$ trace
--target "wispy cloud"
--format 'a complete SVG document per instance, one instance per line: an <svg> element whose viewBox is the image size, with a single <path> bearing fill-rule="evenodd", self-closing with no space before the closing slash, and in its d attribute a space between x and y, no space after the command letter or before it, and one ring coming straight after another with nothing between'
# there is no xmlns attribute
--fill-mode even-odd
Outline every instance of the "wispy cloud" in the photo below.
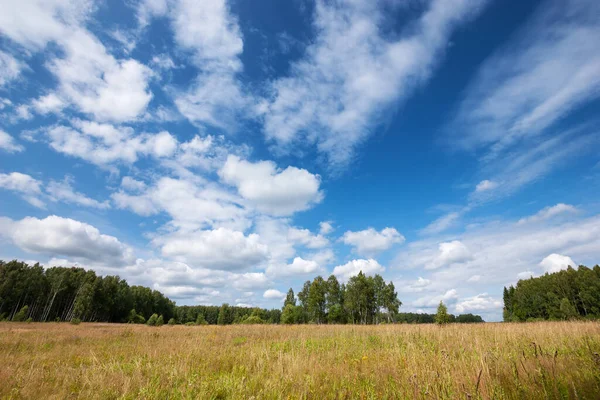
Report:
<svg viewBox="0 0 600 400"><path fill-rule="evenodd" d="M318 33L313 43L307 47L303 58L291 65L291 75L272 82L272 94L263 110L266 137L284 150L295 144L316 144L319 151L327 156L330 165L337 167L344 166L352 158L356 146L368 137L374 127L381 122L382 113L398 102L407 98L415 88L423 84L442 58L450 36L455 28L480 10L485 1L434 1L413 23L413 29L393 38L381 34L380 25L386 19L377 1L360 0L356 1L328 2L318 0L316 4L313 23Z"/></svg>

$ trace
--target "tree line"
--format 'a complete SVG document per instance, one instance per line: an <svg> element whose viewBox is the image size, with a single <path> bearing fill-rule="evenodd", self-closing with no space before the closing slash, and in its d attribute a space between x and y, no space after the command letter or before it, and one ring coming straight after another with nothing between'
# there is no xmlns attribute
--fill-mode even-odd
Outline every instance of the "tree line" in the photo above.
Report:
<svg viewBox="0 0 600 400"><path fill-rule="evenodd" d="M575 269L571 267L555 273L550 273L534 278L519 280L516 286L504 287L503 298L504 302L503 317L504 321L519 322L523 321L546 320L595 319L600 319L600 266L596 265L592 269L582 265Z"/></svg>
<svg viewBox="0 0 600 400"><path fill-rule="evenodd" d="M380 275L367 276L362 272L341 284L333 274L326 279L320 276L306 282L296 296L290 287L281 310L233 306L227 304L217 305L179 306L160 292L143 286L131 286L118 276L99 276L94 271L76 267L53 267L45 269L39 264L32 265L14 260L9 262L0 261L0 320L45 322L47 321L145 323L149 325L176 324L198 325L261 324L303 324L307 323L328 324L434 323L434 315L427 314L399 313L400 303L393 282L386 283ZM456 316L449 314L449 322L482 322L481 317L470 314Z"/></svg>
<svg viewBox="0 0 600 400"><path fill-rule="evenodd" d="M8 262L0 261L0 320L64 321L135 322L139 323L151 318L153 314L162 315L166 321L175 316L175 303L158 291L142 286L129 286L126 281L117 276L98 276L94 271L76 267L53 267L45 269L38 264L30 265L15 260Z"/></svg>

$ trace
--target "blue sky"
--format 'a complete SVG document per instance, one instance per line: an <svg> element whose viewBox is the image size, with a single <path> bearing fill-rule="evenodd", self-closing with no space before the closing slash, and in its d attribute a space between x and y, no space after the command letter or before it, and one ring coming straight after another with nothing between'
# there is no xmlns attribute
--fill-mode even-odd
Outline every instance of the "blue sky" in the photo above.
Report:
<svg viewBox="0 0 600 400"><path fill-rule="evenodd" d="M600 108L600 5L597 1L385 0L293 1L257 0L38 1L3 1L0 19L0 259L25 259L49 265L78 265L158 289L181 304L236 304L278 308L288 287L300 288L305 280L334 273L342 282L362 270L394 281L405 311L431 312L442 299L453 313L477 312L489 320L500 320L502 287L522 278L560 270L570 264L595 265L600 253L600 158L599 112Z"/></svg>

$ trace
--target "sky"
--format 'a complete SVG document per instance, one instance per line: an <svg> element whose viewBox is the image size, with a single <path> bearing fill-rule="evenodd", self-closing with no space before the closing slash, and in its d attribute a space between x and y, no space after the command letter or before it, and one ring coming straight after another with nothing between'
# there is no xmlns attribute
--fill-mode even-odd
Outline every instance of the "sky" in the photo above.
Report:
<svg viewBox="0 0 600 400"><path fill-rule="evenodd" d="M18 259L50 266L80 266L159 290L180 304L201 304L281 307L287 289L299 290L307 279L335 274L342 283L360 271L393 280L404 312L433 312L442 300L452 313L476 313L491 321L502 319L502 288L525 278L580 265L599 264L600 246L600 2L593 0L502 1L498 0L121 0L0 0L0 200L0 260Z"/></svg>

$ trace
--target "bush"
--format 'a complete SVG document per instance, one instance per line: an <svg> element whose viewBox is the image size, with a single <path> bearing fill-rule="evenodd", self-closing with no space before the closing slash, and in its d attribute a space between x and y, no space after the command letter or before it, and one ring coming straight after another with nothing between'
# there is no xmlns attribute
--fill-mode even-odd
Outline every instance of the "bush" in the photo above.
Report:
<svg viewBox="0 0 600 400"><path fill-rule="evenodd" d="M157 318L155 326L160 326L164 325L164 320L163 315L161 315Z"/></svg>
<svg viewBox="0 0 600 400"><path fill-rule="evenodd" d="M188 322L184 324L186 325L184 326L192 326L197 325L193 322Z"/></svg>
<svg viewBox="0 0 600 400"><path fill-rule="evenodd" d="M143 315L137 313L135 309L132 309L129 314L128 317L127 322L130 323L138 324L142 324L146 323L146 321Z"/></svg>
<svg viewBox="0 0 600 400"><path fill-rule="evenodd" d="M74 325L79 325L81 322L82 321L78 318L74 318L69 322Z"/></svg>
<svg viewBox="0 0 600 400"><path fill-rule="evenodd" d="M24 322L28 323L32 323L33 321L34 320L30 317Z"/></svg>
<svg viewBox="0 0 600 400"><path fill-rule="evenodd" d="M150 326L156 326L158 318L158 316L155 312L155 314L151 314L153 315L147 320L146 324Z"/></svg>
<svg viewBox="0 0 600 400"><path fill-rule="evenodd" d="M198 314L198 316L195 323L197 325L208 325L208 323L205 319L203 314Z"/></svg>
<svg viewBox="0 0 600 400"><path fill-rule="evenodd" d="M169 319L168 324L169 325L176 325L176 320L174 318L170 318L172 319Z"/></svg>
<svg viewBox="0 0 600 400"><path fill-rule="evenodd" d="M20 311L16 313L13 317L13 321L18 322L22 322L26 320L28 316L29 311L29 307L26 305L22 307Z"/></svg>
<svg viewBox="0 0 600 400"><path fill-rule="evenodd" d="M251 315L242 321L241 320L241 324L263 324L266 322L258 316L254 315Z"/></svg>

